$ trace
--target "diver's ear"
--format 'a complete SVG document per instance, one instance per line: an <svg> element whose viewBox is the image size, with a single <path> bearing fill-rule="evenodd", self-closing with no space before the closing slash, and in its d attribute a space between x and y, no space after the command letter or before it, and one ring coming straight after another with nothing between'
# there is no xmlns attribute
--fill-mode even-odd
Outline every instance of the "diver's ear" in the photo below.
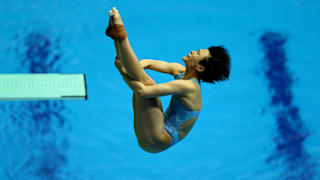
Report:
<svg viewBox="0 0 320 180"><path fill-rule="evenodd" d="M200 72L204 72L205 71L205 67L203 65L199 64L198 64L196 68L197 71Z"/></svg>

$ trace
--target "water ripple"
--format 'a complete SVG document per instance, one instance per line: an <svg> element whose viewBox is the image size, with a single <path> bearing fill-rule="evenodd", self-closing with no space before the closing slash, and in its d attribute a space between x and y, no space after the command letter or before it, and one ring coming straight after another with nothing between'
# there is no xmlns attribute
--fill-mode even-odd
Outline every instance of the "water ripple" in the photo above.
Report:
<svg viewBox="0 0 320 180"><path fill-rule="evenodd" d="M294 82L287 66L288 59L284 50L284 46L287 41L287 38L276 32L266 32L260 37L260 42L263 46L263 50L265 54L263 61L264 67L264 75L268 82L268 88L271 98L270 107L274 110L274 114L277 127L277 133L274 137L273 140L275 144L275 148L274 152L265 162L270 163L279 162L279 164L284 165L284 172L280 175L281 179L296 180L306 179L310 180L315 178L315 164L311 158L312 158L305 149L303 144L310 135L310 133L304 124L303 120L300 115L298 106L293 104L293 99L292 86Z"/></svg>
<svg viewBox="0 0 320 180"><path fill-rule="evenodd" d="M66 152L68 148L68 140L66 136L66 118L64 114L66 108L63 101L23 101L19 102L5 102L0 104L0 110L3 118L0 126L2 134L0 133L1 139L0 143L2 147L6 147L9 152L5 157L0 158L7 161L0 166L4 171L5 176L9 179L33 179L37 178L44 179L56 179L63 173L63 169L67 162L67 157ZM17 42L14 50L19 60L18 72L37 73L55 73L59 72L59 63L61 63L62 54L60 49L59 38L53 38L49 35L37 32L30 32L23 35L16 35L12 42Z"/></svg>

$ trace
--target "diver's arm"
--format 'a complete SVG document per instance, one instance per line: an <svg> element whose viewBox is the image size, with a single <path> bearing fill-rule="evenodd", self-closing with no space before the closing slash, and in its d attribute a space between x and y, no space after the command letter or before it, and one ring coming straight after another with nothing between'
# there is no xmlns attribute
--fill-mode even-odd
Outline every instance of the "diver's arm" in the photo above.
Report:
<svg viewBox="0 0 320 180"><path fill-rule="evenodd" d="M162 96L169 95L181 95L189 93L194 91L197 85L196 86L192 80L175 80L165 83L152 85L150 86L146 86L142 83L138 81L131 79L123 69L122 65L121 65L119 60L115 60L115 64L122 76L127 85L130 87L133 92L140 96L144 98L149 98Z"/></svg>
<svg viewBox="0 0 320 180"><path fill-rule="evenodd" d="M193 92L195 90L196 86L193 82L192 80L174 80L169 82L160 84L156 84L151 86L146 86L142 83L137 81L133 81L130 87L135 93L144 98L150 98L163 96L170 95L182 95Z"/></svg>
<svg viewBox="0 0 320 180"><path fill-rule="evenodd" d="M185 67L182 65L178 63L169 63L165 61L157 60L148 59L144 59L140 61L140 62L145 69L148 69L164 73L171 74L176 77L179 74L185 71Z"/></svg>

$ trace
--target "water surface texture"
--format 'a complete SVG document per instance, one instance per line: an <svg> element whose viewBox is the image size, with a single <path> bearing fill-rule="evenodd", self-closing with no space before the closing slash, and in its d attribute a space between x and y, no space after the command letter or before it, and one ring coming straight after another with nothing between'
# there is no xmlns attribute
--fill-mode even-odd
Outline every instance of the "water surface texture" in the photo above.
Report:
<svg viewBox="0 0 320 180"><path fill-rule="evenodd" d="M315 165L310 162L312 158L304 148L304 143L311 133L308 130L305 126L303 120L301 119L299 107L293 104L293 96L292 92L293 82L292 74L289 71L287 66L288 60L284 47L287 41L287 39L280 34L275 32L265 32L259 41L263 44L263 49L265 53L264 61L265 69L265 77L269 80L268 87L271 97L270 105L274 110L278 133L274 138L274 142L276 146L274 154L266 160L269 162L280 160L281 164L285 167L285 171L281 175L282 178L287 179L313 179L314 175Z"/></svg>

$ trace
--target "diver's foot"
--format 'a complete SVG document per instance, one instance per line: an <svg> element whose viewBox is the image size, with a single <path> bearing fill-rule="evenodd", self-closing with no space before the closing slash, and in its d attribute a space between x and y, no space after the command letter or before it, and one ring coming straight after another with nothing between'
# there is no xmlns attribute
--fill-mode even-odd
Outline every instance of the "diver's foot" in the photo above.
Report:
<svg viewBox="0 0 320 180"><path fill-rule="evenodd" d="M107 29L106 30L105 34L115 40L119 40L121 41L127 38L127 35L123 25L123 22L119 13L117 9L115 8L113 8L113 9L109 11L110 20L109 21L109 25Z"/></svg>
<svg viewBox="0 0 320 180"><path fill-rule="evenodd" d="M113 6L112 10L109 11L109 15L111 19L112 16L113 23L112 25L116 24L121 25L123 25L123 22L118 10L114 7Z"/></svg>

